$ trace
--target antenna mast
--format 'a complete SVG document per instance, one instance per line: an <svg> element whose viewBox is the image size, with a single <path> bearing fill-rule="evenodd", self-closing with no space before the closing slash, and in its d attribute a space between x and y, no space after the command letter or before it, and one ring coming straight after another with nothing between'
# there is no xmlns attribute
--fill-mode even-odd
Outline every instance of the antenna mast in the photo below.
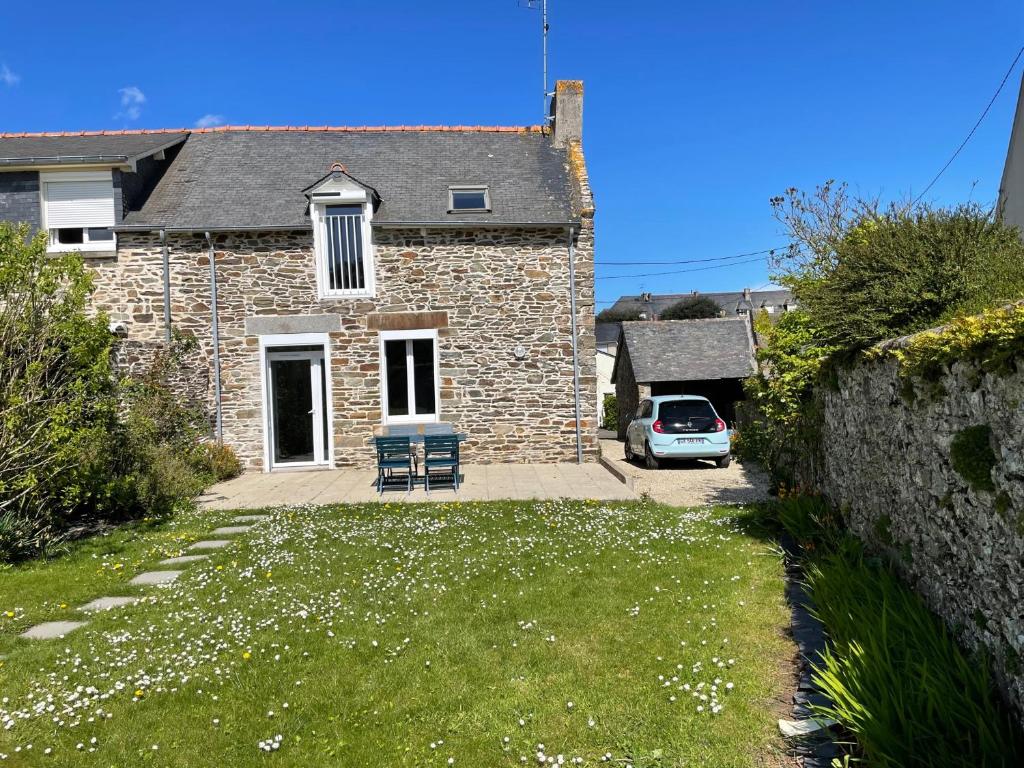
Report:
<svg viewBox="0 0 1024 768"><path fill-rule="evenodd" d="M548 100L549 96L548 83L548 34L549 30L547 6L547 0L541 0L542 4L542 27L543 49L543 77L542 124L546 124L549 118L549 105Z"/></svg>
<svg viewBox="0 0 1024 768"><path fill-rule="evenodd" d="M542 107L542 122L546 125L549 120L549 98L553 95L548 86L548 35L549 31L548 16L548 0L519 0L520 7L541 11L542 25L542 68L543 72Z"/></svg>

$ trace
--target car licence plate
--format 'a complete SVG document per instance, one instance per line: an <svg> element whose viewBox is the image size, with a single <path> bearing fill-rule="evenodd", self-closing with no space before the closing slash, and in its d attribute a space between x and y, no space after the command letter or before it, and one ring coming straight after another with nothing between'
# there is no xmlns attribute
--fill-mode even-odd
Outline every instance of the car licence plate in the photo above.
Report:
<svg viewBox="0 0 1024 768"><path fill-rule="evenodd" d="M678 438L676 442L684 444L695 444L704 442L704 438Z"/></svg>

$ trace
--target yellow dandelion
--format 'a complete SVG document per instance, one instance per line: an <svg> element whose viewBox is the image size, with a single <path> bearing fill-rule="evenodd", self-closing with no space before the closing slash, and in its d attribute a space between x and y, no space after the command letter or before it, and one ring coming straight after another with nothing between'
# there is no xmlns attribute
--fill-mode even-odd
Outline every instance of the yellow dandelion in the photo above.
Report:
<svg viewBox="0 0 1024 768"><path fill-rule="evenodd" d="M135 694L133 694L137 697L141 697L144 695L144 691L141 689L136 689Z"/></svg>
<svg viewBox="0 0 1024 768"><path fill-rule="evenodd" d="M242 658L246 660L250 659L251 658L251 654L249 651L245 651L244 653L243 651Z"/></svg>

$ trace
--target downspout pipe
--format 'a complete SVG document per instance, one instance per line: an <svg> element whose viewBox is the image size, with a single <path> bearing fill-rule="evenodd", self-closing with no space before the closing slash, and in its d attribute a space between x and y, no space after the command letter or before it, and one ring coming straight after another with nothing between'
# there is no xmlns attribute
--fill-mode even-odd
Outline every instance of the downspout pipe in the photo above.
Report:
<svg viewBox="0 0 1024 768"><path fill-rule="evenodd" d="M574 230L570 227L568 233L569 283L571 322L573 375L573 385L575 416L576 457L578 465L583 463L582 435L581 430L580 377L578 339L575 264L575 243Z"/></svg>
<svg viewBox="0 0 1024 768"><path fill-rule="evenodd" d="M223 444L223 427L222 394L218 316L217 281L214 247L210 232L206 231L205 236L208 246L210 271L211 313L211 329L213 349L216 424L216 437L218 444Z"/></svg>
<svg viewBox="0 0 1024 768"><path fill-rule="evenodd" d="M166 237L166 229L161 228L159 232L159 236L162 248L163 284L163 290L164 306L163 310L164 322L165 341L170 344L172 335L171 328L170 285L170 273L169 250Z"/></svg>

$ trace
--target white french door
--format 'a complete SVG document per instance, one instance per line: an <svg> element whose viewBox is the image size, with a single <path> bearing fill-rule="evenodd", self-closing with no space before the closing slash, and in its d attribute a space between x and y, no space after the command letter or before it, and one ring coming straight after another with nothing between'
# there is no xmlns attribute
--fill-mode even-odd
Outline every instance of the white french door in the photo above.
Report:
<svg viewBox="0 0 1024 768"><path fill-rule="evenodd" d="M268 350L266 354L266 375L268 406L268 421L271 468L286 466L294 467L322 465L329 462L329 436L327 406L327 384L323 350Z"/></svg>

